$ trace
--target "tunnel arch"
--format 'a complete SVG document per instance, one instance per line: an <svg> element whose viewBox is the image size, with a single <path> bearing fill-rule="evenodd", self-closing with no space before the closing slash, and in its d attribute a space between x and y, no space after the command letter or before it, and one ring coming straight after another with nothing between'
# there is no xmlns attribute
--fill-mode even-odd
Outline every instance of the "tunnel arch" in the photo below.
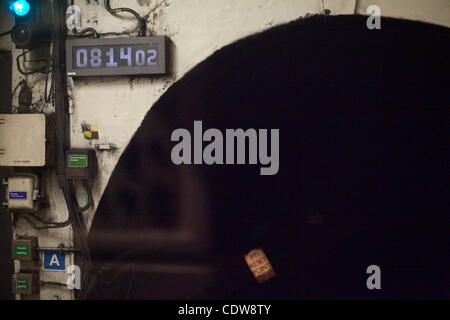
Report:
<svg viewBox="0 0 450 320"><path fill-rule="evenodd" d="M448 211L445 188L446 156L445 151L448 140L448 97L446 90L448 71L449 29L422 23L384 18L382 30L370 31L365 26L366 16L315 16L273 28L238 41L220 50L194 68L170 88L150 110L117 164L97 209L89 237L96 282L88 296L92 298L344 298L373 297L364 286L365 268L375 260L389 269L386 278L390 283L377 298L422 298L427 287L427 296L440 297L448 295L443 284L448 277L449 260L443 254ZM192 130L194 120L202 120L205 128L263 128L280 130L280 170L275 176L260 176L258 165L187 165L175 166L170 160L171 134L177 127ZM277 276L263 285L256 284L242 256L254 247L263 247L274 266ZM422 279L412 286L410 279ZM311 219L312 212L321 219Z"/></svg>

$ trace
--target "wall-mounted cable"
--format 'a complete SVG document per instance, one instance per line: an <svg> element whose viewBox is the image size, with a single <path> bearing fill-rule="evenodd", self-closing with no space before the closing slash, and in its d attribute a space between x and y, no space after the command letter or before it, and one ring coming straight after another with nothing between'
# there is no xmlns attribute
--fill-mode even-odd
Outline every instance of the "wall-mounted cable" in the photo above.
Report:
<svg viewBox="0 0 450 320"><path fill-rule="evenodd" d="M84 34L91 32L94 37L95 38L99 38L99 33L93 28L89 27L84 29L79 32L78 32L76 28L72 28L72 33L77 37L82 37L86 35Z"/></svg>
<svg viewBox="0 0 450 320"><path fill-rule="evenodd" d="M63 283L47 281L39 281L39 285L42 286L54 286L67 287L67 284Z"/></svg>
<svg viewBox="0 0 450 320"><path fill-rule="evenodd" d="M41 251L50 251L67 252L77 252L81 251L80 249L72 247L64 247L60 246L58 247L37 247L36 250Z"/></svg>
<svg viewBox="0 0 450 320"><path fill-rule="evenodd" d="M54 49L54 66L53 71L54 79L55 101L55 128L57 137L56 142L57 164L56 169L57 173L58 183L63 193L68 211L72 224L74 246L81 249L76 258L76 263L82 271L81 288L80 296L83 297L83 292L86 287L89 280L90 260L89 248L87 244L87 227L83 217L76 209L73 196L73 188L66 176L66 166L65 153L68 148L70 140L68 134L68 120L69 116L67 110L66 78L65 61L65 43L67 32L65 25L65 14L67 7L67 2L63 1L53 1L53 25L54 37L53 41Z"/></svg>
<svg viewBox="0 0 450 320"><path fill-rule="evenodd" d="M24 71L21 66L20 58L28 53L32 51L32 50L25 51L25 49L22 54L18 55L16 58L16 63L18 71L23 75L29 75L37 73L46 73L48 69L48 65L38 68L34 70L28 71Z"/></svg>
<svg viewBox="0 0 450 320"><path fill-rule="evenodd" d="M146 32L146 21L135 11L129 8L122 7L120 8L114 8L114 9L110 7L110 1L108 0L104 0L104 4L107 11L113 15L117 13L123 12L127 12L133 14L136 18L138 20L139 28L139 36L145 36Z"/></svg>
<svg viewBox="0 0 450 320"><path fill-rule="evenodd" d="M13 30L8 30L8 31L1 33L0 32L0 37L10 34L12 31Z"/></svg>
<svg viewBox="0 0 450 320"><path fill-rule="evenodd" d="M75 200L75 205L78 212L84 212L88 210L93 206L92 195L91 190L87 181L85 180L83 180L83 185L85 193L86 199L86 203L85 205L80 207L77 200ZM74 198L76 199L75 195Z"/></svg>
<svg viewBox="0 0 450 320"><path fill-rule="evenodd" d="M56 228L60 228L65 227L71 224L72 222L70 216L66 221L62 222L57 222L47 221L32 213L25 212L21 213L20 213L25 220L31 225L31 227L38 230ZM43 225L38 225L33 221L29 218L31 217L33 218L37 221Z"/></svg>

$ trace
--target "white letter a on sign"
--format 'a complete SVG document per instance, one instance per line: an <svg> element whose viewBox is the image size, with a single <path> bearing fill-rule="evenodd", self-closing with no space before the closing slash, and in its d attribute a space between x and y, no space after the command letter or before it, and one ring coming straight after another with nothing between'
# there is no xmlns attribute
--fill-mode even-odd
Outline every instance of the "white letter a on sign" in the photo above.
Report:
<svg viewBox="0 0 450 320"><path fill-rule="evenodd" d="M51 260L49 264L51 266L55 264L58 266L60 266L60 264L56 254L53 254Z"/></svg>

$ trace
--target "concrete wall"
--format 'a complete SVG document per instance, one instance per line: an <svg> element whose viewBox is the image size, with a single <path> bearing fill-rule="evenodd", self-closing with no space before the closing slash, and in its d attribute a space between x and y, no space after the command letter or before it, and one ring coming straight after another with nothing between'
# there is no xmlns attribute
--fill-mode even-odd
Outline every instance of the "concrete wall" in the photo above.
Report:
<svg viewBox="0 0 450 320"><path fill-rule="evenodd" d="M121 77L83 78L75 80L69 79L71 99L71 143L73 148L91 148L96 143L113 143L118 149L113 152L108 151L98 152L99 173L93 187L94 205L98 203L119 158L147 112L162 94L177 80L197 64L224 46L250 34L312 14L323 13L325 9L331 10L331 14L366 14L366 7L371 4L380 4L382 16L391 16L423 21L450 26L450 2L446 0L361 0L226 0L147 0L125 1L111 0L111 7L127 6L146 16L149 30L155 35L168 35L176 46L176 72L173 76L154 79ZM136 36L136 21L133 16L126 13L113 16L106 11L102 1L74 0L75 4L81 8L82 28L92 27L101 33L115 32L130 36ZM50 202L50 208L41 214L48 219L62 221L67 218L67 210L61 193L57 185L55 173L49 170L44 174L46 193ZM21 220L14 231L14 235L39 235L40 246L56 246L62 243L67 246L71 246L72 236L70 227L37 232L29 227L26 222ZM33 108L49 113L53 112L52 106L43 102L44 81L45 75L27 76L28 84L33 87ZM43 287L40 295L40 299L73 299L73 293L64 288ZM99 130L99 140L85 140L81 130L81 121L97 125ZM60 272L41 272L41 280L65 282L67 274ZM17 72L13 62L12 88L24 77ZM0 30L11 24L10 19L1 17ZM0 47L9 48L9 41L0 38ZM95 208L87 212L87 221L91 221L94 215ZM13 49L13 60L20 51ZM79 200L83 203L82 191L80 187ZM72 257L68 257L67 265L72 264ZM13 106L17 104L17 95L13 99ZM17 262L16 271L20 270Z"/></svg>

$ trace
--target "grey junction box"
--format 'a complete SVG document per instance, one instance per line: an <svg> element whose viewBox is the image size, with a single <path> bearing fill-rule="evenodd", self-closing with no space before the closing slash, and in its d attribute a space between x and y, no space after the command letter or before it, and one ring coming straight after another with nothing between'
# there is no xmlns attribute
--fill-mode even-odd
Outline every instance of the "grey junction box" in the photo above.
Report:
<svg viewBox="0 0 450 320"><path fill-rule="evenodd" d="M30 237L26 238L20 238L12 240L11 253L12 259L15 260L30 261L38 259L38 249L37 251L38 243L38 239L35 237Z"/></svg>
<svg viewBox="0 0 450 320"><path fill-rule="evenodd" d="M18 294L34 294L39 292L39 277L37 273L15 273L17 274L13 274L12 281L12 283L13 293Z"/></svg>
<svg viewBox="0 0 450 320"><path fill-rule="evenodd" d="M66 151L66 174L68 179L78 179L85 180L89 179L94 178L97 168L97 164L95 151L92 149L71 149Z"/></svg>
<svg viewBox="0 0 450 320"><path fill-rule="evenodd" d="M54 164L54 147L53 143L54 134L54 130L51 130L47 124L48 118L43 114L0 114L0 166L23 167L41 167Z"/></svg>

